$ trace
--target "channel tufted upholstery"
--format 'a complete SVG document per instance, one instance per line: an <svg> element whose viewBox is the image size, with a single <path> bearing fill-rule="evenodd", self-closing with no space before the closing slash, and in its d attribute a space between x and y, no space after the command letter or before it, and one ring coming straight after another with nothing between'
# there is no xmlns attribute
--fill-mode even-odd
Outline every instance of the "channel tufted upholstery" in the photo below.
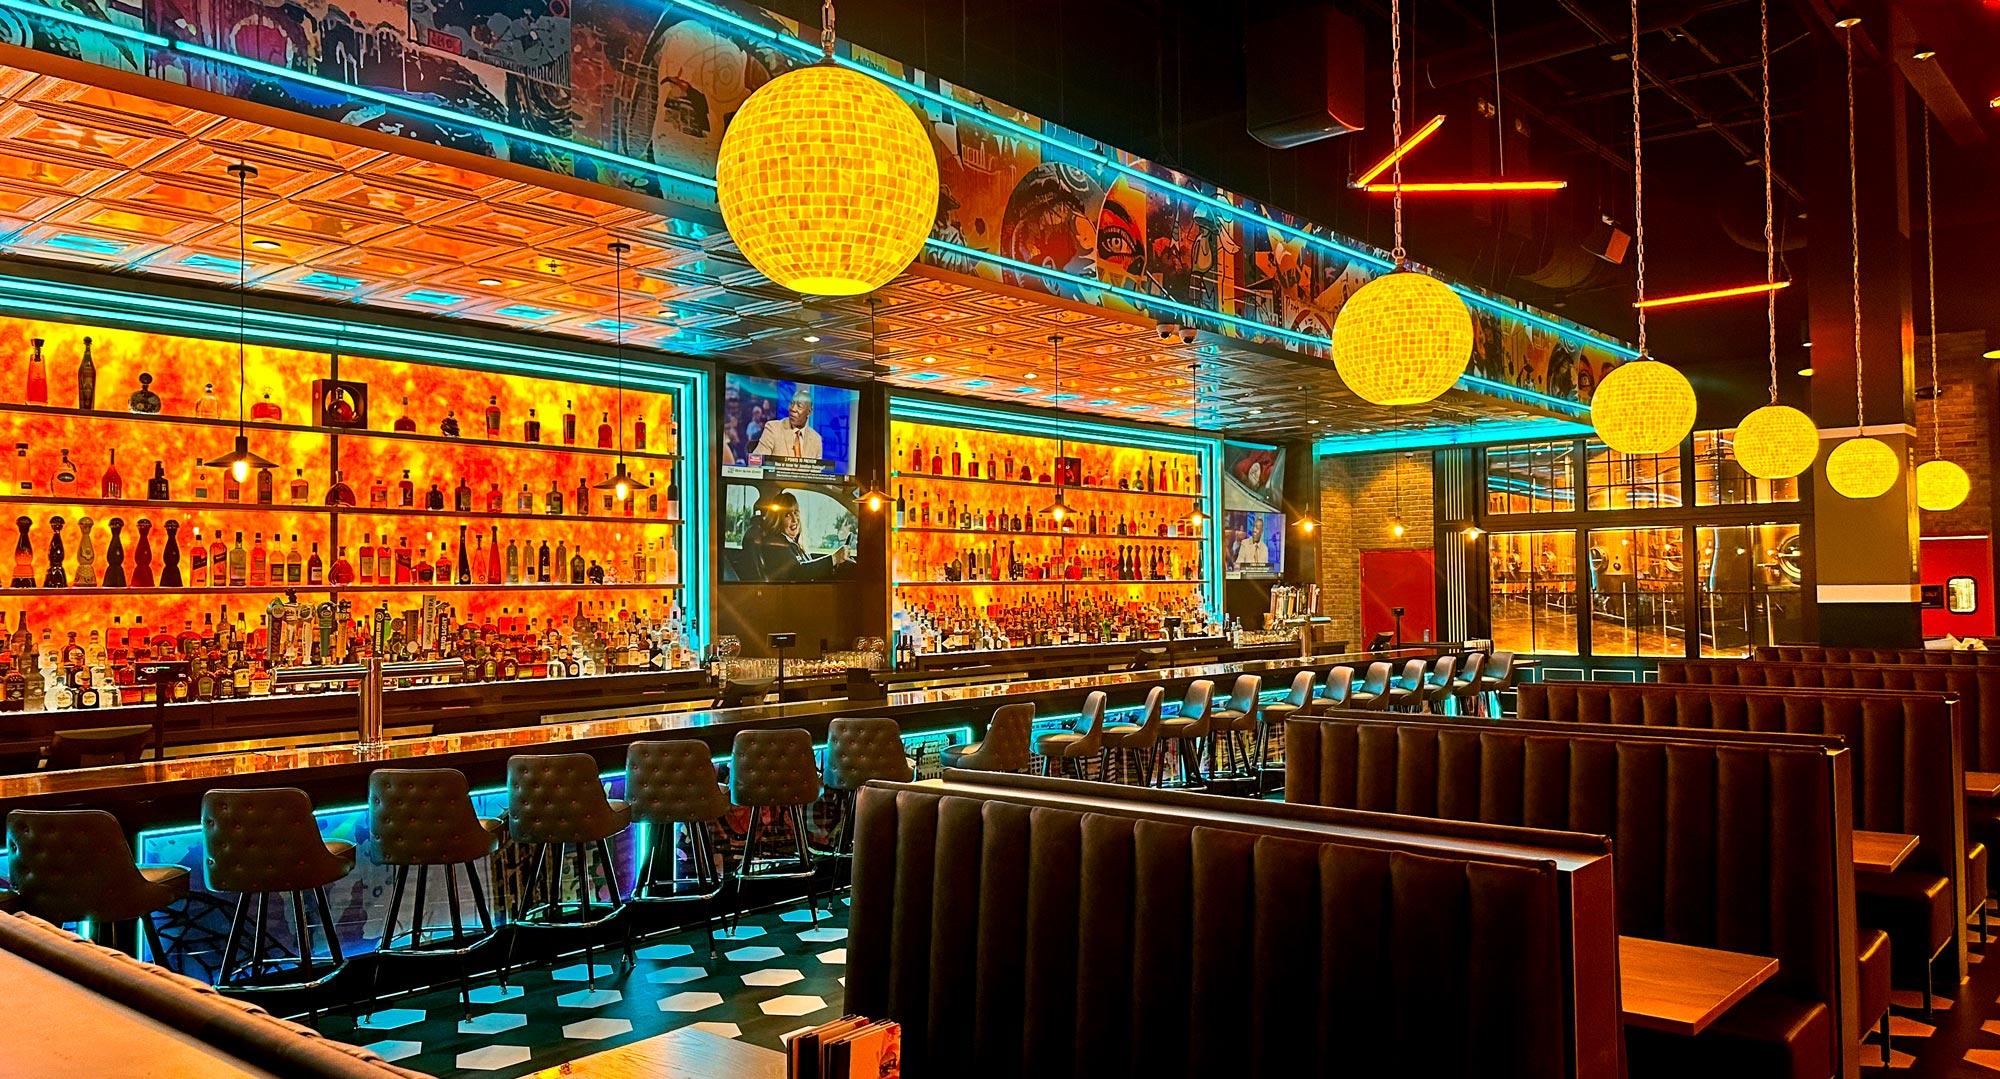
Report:
<svg viewBox="0 0 2000 1079"><path fill-rule="evenodd" d="M355 846L349 842L325 840L319 832L309 795L296 788L212 789L202 799L206 881L209 891L245 893L295 892L312 891L341 879L355 867Z"/></svg>
<svg viewBox="0 0 2000 1079"><path fill-rule="evenodd" d="M188 893L189 871L179 866L135 866L131 849L115 816L102 810L21 810L7 814L6 825L10 883L18 894L17 909L59 924L84 921L117 922L140 919L177 901Z"/></svg>
<svg viewBox="0 0 2000 1079"><path fill-rule="evenodd" d="M843 718L830 721L828 744L822 778L828 790L852 792L870 780L910 781L913 773L902 739L900 725L893 718Z"/></svg>
<svg viewBox="0 0 2000 1079"><path fill-rule="evenodd" d="M1635 1075L1820 1079L1839 1073L1860 1032L1854 875L1848 868L1852 823L1848 753L1819 745L1787 746L1681 732L1561 732L1350 714L1292 720L1288 725L1287 801L1599 834L1613 839L1620 933L1776 957L1781 964L1775 977L1696 1039L1678 1038L1628 1027L1628 1056Z"/></svg>
<svg viewBox="0 0 2000 1079"><path fill-rule="evenodd" d="M1411 851L1394 831L1358 845L1340 835L1284 827L1283 813L1314 821L1361 816L1207 796L1110 788L1085 794L1080 782L980 775L961 787L949 773L944 786L872 784L860 792L845 1009L903 1024L903 1074L911 1079L1148 1079L1423 1076L1427 1079L1599 1076L1618 1073L1615 1043L1581 1066L1572 1058L1563 1003L1578 995L1577 968L1567 965L1570 925L1553 860ZM1607 982L1581 991L1602 1005L1613 997ZM998 788L1045 789L1038 800ZM1395 822L1368 815L1372 826L1393 830ZM1500 841L1539 834L1508 829ZM1070 793L1102 809L1077 808Z"/></svg>
<svg viewBox="0 0 2000 1079"><path fill-rule="evenodd" d="M719 783L708 745L697 739L639 740L628 746L625 794L633 820L657 826L679 823L704 823L720 819L729 813L727 788Z"/></svg>
<svg viewBox="0 0 2000 1079"><path fill-rule="evenodd" d="M493 852L502 823L495 819L481 819L474 809L466 776L455 769L403 769L381 768L369 775L369 817L376 862L389 866L429 866L452 865L478 861Z"/></svg>
<svg viewBox="0 0 2000 1079"><path fill-rule="evenodd" d="M820 793L820 777L810 734L802 728L739 731L734 738L729 783L731 802L738 806L805 806L817 801Z"/></svg>
<svg viewBox="0 0 2000 1079"><path fill-rule="evenodd" d="M967 744L946 746L940 753L944 767L1009 772L1019 772L1031 763L1031 741L1035 707L1031 701L1001 705L990 718L984 738Z"/></svg>
<svg viewBox="0 0 2000 1079"><path fill-rule="evenodd" d="M526 844L568 844L591 843L616 835L630 825L631 809L624 801L609 799L604 791L595 759L586 753L540 755L518 755L508 758L508 831L514 842Z"/></svg>

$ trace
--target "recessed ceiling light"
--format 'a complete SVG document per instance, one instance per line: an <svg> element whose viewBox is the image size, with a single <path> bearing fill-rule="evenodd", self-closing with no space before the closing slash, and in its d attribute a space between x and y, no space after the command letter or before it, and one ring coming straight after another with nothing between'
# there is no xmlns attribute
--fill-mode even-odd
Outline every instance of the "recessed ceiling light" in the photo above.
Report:
<svg viewBox="0 0 2000 1079"><path fill-rule="evenodd" d="M1024 376L1026 380L1031 381L1037 379L1037 374L1033 372L1029 372Z"/></svg>
<svg viewBox="0 0 2000 1079"><path fill-rule="evenodd" d="M931 355L927 355L923 357L923 363L928 364L935 364L937 361L935 356Z"/></svg>
<svg viewBox="0 0 2000 1079"><path fill-rule="evenodd" d="M282 246L279 241L268 239L258 239L251 241L251 246L263 249L277 249Z"/></svg>
<svg viewBox="0 0 2000 1079"><path fill-rule="evenodd" d="M820 343L821 338L817 335L808 334L803 337L803 341L810 344Z"/></svg>
<svg viewBox="0 0 2000 1079"><path fill-rule="evenodd" d="M491 277L478 279L478 284L488 287L497 287L503 284L502 279Z"/></svg>
<svg viewBox="0 0 2000 1079"><path fill-rule="evenodd" d="M1318 425L1319 421L1315 419L1310 419L1307 421L1309 425Z"/></svg>

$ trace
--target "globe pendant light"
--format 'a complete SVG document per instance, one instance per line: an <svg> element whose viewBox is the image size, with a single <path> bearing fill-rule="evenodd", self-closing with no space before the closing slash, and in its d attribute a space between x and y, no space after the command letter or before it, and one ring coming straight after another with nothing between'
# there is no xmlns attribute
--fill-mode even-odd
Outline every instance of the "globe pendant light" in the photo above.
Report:
<svg viewBox="0 0 2000 1079"><path fill-rule="evenodd" d="M717 164L717 195L725 225L736 245L755 268L780 286L806 295L856 295L877 289L900 274L917 256L936 219L940 174L929 136L911 106L870 75L839 66L834 59L834 10L830 0L822 5L822 62L787 72L758 89L743 103L724 133Z"/></svg>
<svg viewBox="0 0 2000 1079"><path fill-rule="evenodd" d="M615 338L614 367L616 383L617 439L618 454L613 475L592 485L593 489L612 492L616 503L624 503L637 491L648 490L649 486L628 474L624 453L625 427L623 416L623 344L625 324L623 320L623 256L630 251L630 246L622 241L612 241L606 247L614 256L615 268L614 287L615 303L614 326Z"/></svg>
<svg viewBox="0 0 2000 1079"><path fill-rule="evenodd" d="M1916 473L1916 498L1920 509L1937 512L1955 509L1970 493L1970 480L1965 470L1954 462L1942 458L1939 402L1944 389L1939 378L1938 363L1934 247L1935 226L1933 200L1929 110L1925 108L1922 117L1922 134L1926 220L1926 256L1929 311L1932 459L1918 466Z"/></svg>
<svg viewBox="0 0 2000 1079"><path fill-rule="evenodd" d="M1637 0L1631 4L1631 41L1630 46L1634 184L1634 238L1637 311L1637 358L1614 369L1596 388L1591 403L1592 424L1600 441L1615 451L1632 455L1656 455L1676 448L1693 428L1696 401L1691 385L1679 371L1650 357L1647 347L1643 165L1643 143L1640 122L1639 16Z"/></svg>
<svg viewBox="0 0 2000 1079"><path fill-rule="evenodd" d="M1751 412L1736 427L1732 449L1739 466L1753 478L1772 480L1795 477L1810 467L1818 455L1819 437L1815 421L1803 411L1779 403L1775 307L1776 291L1767 292L1767 352L1769 367L1769 403ZM1760 0L1760 55L1762 78L1764 233L1767 286L1775 284L1775 263L1769 28L1768 0Z"/></svg>
<svg viewBox="0 0 2000 1079"><path fill-rule="evenodd" d="M1348 388L1364 400L1380 405L1413 405L1431 401L1452 387L1465 372L1473 345L1473 320L1462 298L1446 284L1409 268L1403 245L1401 155L1394 162L1392 209L1394 239L1392 271L1363 285L1338 310L1330 347L1337 371ZM1402 145L1401 40L1400 0L1392 0L1390 17L1392 45L1392 138L1397 147Z"/></svg>
<svg viewBox="0 0 2000 1079"><path fill-rule="evenodd" d="M1829 455L1824 470L1828 484L1838 495L1857 500L1879 497L1893 488L1902 471L1902 461L1890 445L1861 433L1866 431L1864 386L1862 374L1862 340L1858 208L1858 163L1856 146L1853 32L1860 20L1846 19L1837 24L1844 32L1848 121L1848 160L1850 177L1851 287L1853 317L1853 357L1856 385L1856 436L1841 443Z"/></svg>
<svg viewBox="0 0 2000 1079"><path fill-rule="evenodd" d="M246 374L247 270L246 216L247 212L247 180L257 175L257 169L248 163L238 162L227 167L227 171L238 179L239 193L238 238L238 322L237 345L239 373L238 392L239 404L238 427L230 452L203 462L204 467L226 469L238 484L247 481L253 472L275 467L274 463L250 451L244 420L244 406Z"/></svg>

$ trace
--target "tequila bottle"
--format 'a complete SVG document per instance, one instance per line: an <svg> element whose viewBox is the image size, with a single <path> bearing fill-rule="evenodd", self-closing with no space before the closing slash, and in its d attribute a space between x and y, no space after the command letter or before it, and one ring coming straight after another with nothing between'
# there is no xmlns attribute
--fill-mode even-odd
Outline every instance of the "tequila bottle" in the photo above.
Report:
<svg viewBox="0 0 2000 1079"><path fill-rule="evenodd" d="M74 578L75 585L79 587L95 587L98 583L95 565L95 553L93 549L92 530L96 522L91 518L86 516L78 519L78 548Z"/></svg>
<svg viewBox="0 0 2000 1079"><path fill-rule="evenodd" d="M130 394L128 400L128 410L135 414L155 415L160 413L162 406L160 396L150 388L154 380L150 373L142 372L138 376L139 388Z"/></svg>
<svg viewBox="0 0 2000 1079"><path fill-rule="evenodd" d="M62 536L62 532L65 522L61 516L52 516L49 521L51 532L47 547L47 564L43 582L44 588L66 588L69 584L64 565L66 551Z"/></svg>
<svg viewBox="0 0 2000 1079"><path fill-rule="evenodd" d="M164 523L166 538L163 550L159 582L160 586L168 588L179 588L184 586L181 564L181 552L177 535L182 524L177 520L170 519Z"/></svg>
<svg viewBox="0 0 2000 1079"><path fill-rule="evenodd" d="M138 539L133 550L133 568L131 576L131 586L143 588L155 586L150 535L153 526L151 520L143 518L137 521Z"/></svg>
<svg viewBox="0 0 2000 1079"><path fill-rule="evenodd" d="M9 583L12 588L34 588L36 583L34 575L33 553L30 541L30 530L32 526L32 519L26 516L20 516L16 521L18 534L13 573Z"/></svg>

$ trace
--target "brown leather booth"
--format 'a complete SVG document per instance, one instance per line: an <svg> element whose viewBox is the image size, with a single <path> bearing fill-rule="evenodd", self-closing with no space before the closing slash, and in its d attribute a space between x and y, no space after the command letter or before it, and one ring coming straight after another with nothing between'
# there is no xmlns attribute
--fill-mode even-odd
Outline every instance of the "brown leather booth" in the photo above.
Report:
<svg viewBox="0 0 2000 1079"><path fill-rule="evenodd" d="M9 988L9 1020L0 1026L0 1073L89 1076L93 1079L119 1079L169 1075L197 1075L219 1079L422 1079L421 1073L394 1067L367 1050L324 1039L314 1030L275 1018L254 1005L226 997L206 985L87 942L30 916L0 914L0 982Z"/></svg>
<svg viewBox="0 0 2000 1079"><path fill-rule="evenodd" d="M1621 933L1770 956L1781 961L1777 975L1693 1039L1627 1028L1628 1055L1634 1075L1819 1079L1858 1072L1860 1026L1853 874L1850 754L1819 739L1782 746L1760 736L1648 730L1574 730L1566 725L1480 724L1338 712L1288 724L1287 799L1296 802L1600 834L1612 838Z"/></svg>
<svg viewBox="0 0 2000 1079"><path fill-rule="evenodd" d="M2000 663L2000 652L1938 649L1897 649L1812 645L1757 646L1753 651L1753 658L1761 661L1830 663L1873 665L1903 663L1942 666L1976 666Z"/></svg>
<svg viewBox="0 0 2000 1079"><path fill-rule="evenodd" d="M1519 720L1836 736L1851 752L1855 828L1916 835L1919 846L1895 873L1857 876L1861 924L1891 931L1900 978L1912 980L1929 976L1929 962L1941 948L1951 950L1955 976L1962 981L1970 970L1965 922L1972 901L1985 899L1986 847L1966 839L1964 781L1956 700L1941 694L1891 691L1820 690L1809 693L1778 689L1669 684L1642 685L1593 682L1556 682L1520 687Z"/></svg>
<svg viewBox="0 0 2000 1079"><path fill-rule="evenodd" d="M1242 1076L1606 1077L1620 1075L1613 872L1601 837L1430 821L1045 778L953 771L939 784L870 784L859 793L845 1010L902 1022L904 1074L914 1079L968 1076L1113 1079Z"/></svg>

